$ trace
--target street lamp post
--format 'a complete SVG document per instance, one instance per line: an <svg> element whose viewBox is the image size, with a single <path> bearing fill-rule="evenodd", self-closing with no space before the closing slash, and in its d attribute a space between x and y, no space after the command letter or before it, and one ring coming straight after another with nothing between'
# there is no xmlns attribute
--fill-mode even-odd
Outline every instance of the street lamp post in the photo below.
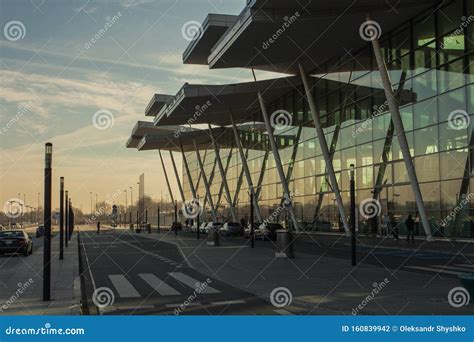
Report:
<svg viewBox="0 0 474 342"><path fill-rule="evenodd" d="M175 200L174 205L174 222L175 222L174 224L175 236L177 236L177 223L178 219L177 212L177 200Z"/></svg>
<svg viewBox="0 0 474 342"><path fill-rule="evenodd" d="M254 206L254 200L253 191L249 191L250 197L250 228L251 244L251 248L254 248Z"/></svg>
<svg viewBox="0 0 474 342"><path fill-rule="evenodd" d="M356 232L355 228L356 226L355 219L356 221L355 208L355 182L354 178L355 168L354 164L350 164L350 206L351 240L351 262L352 266L356 266Z"/></svg>
<svg viewBox="0 0 474 342"><path fill-rule="evenodd" d="M90 193L90 215L92 218L93 214L93 203L92 192L88 192Z"/></svg>
<svg viewBox="0 0 474 342"><path fill-rule="evenodd" d="M64 239L64 177L60 177L60 207L59 205L60 213L60 217L59 221L60 229L60 254L59 258L60 260L64 259L64 244L63 246Z"/></svg>
<svg viewBox="0 0 474 342"><path fill-rule="evenodd" d="M51 204L52 170L52 143L45 143L45 158L44 181L44 240L43 267L43 301L50 301L51 274Z"/></svg>
<svg viewBox="0 0 474 342"><path fill-rule="evenodd" d="M127 190L125 189L123 190L125 194L125 205L124 222L124 226L126 226L127 222L128 203L128 197Z"/></svg>
<svg viewBox="0 0 474 342"><path fill-rule="evenodd" d="M66 189L65 194L65 227L68 227L70 218L69 215L69 199L68 192ZM65 229L65 244L67 248L68 246L69 234L68 229Z"/></svg>

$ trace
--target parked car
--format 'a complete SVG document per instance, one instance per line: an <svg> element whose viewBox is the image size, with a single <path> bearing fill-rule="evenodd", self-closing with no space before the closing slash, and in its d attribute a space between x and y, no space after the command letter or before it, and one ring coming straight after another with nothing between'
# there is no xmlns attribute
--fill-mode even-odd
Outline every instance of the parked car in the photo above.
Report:
<svg viewBox="0 0 474 342"><path fill-rule="evenodd" d="M275 241L277 236L276 231L279 229L283 229L282 225L277 223L266 223L262 224L261 224L256 232L256 236L262 239L263 240L270 240Z"/></svg>
<svg viewBox="0 0 474 342"><path fill-rule="evenodd" d="M5 230L0 232L0 254L11 253L20 253L26 256L32 254L33 250L33 243L31 239L27 233L21 230Z"/></svg>
<svg viewBox="0 0 474 342"><path fill-rule="evenodd" d="M204 228L204 233L210 233L208 232L212 229L216 229L218 232L223 225L223 223L221 222L209 222Z"/></svg>
<svg viewBox="0 0 474 342"><path fill-rule="evenodd" d="M39 225L36 230L36 236L37 238L42 237L45 235L44 225Z"/></svg>
<svg viewBox="0 0 474 342"><path fill-rule="evenodd" d="M251 224L249 223L245 229L244 233L247 238L251 236ZM260 222L254 222L253 226L254 228L254 235L255 237L255 233L258 229L261 224Z"/></svg>
<svg viewBox="0 0 474 342"><path fill-rule="evenodd" d="M225 235L226 236L244 236L244 232L243 228L241 224L237 222L226 222L220 229L221 234Z"/></svg>

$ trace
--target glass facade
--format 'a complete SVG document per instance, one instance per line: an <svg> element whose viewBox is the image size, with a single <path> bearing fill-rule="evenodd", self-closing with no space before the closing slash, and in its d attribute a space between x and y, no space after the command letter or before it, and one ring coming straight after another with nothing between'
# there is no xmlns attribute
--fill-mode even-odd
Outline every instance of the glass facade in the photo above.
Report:
<svg viewBox="0 0 474 342"><path fill-rule="evenodd" d="M390 75L400 103L400 111L428 215L435 235L474 237L473 175L474 163L474 21L472 1L456 0L433 12L429 11L429 16L413 18L393 31L381 36L380 41ZM333 154L333 163L342 193L345 209L349 215L349 165L356 164L356 204L377 194L382 210L379 220L386 214L395 223L402 222L409 213L417 217L415 200L385 100L379 73L376 68L371 45L368 46L351 57L327 62L327 72L314 82L314 96L324 128L326 140ZM327 181L325 164L303 90L295 89L276 101L267 105L268 113L283 108L292 114L292 127L275 132L284 169L294 196L293 206L298 220L304 229L339 230L338 213L334 195ZM281 204L282 188L271 151L267 153L267 134L241 130L241 139L249 150L245 148L254 186L260 186L259 204L263 219L267 217ZM227 180L234 196L239 217L248 217L249 207L248 184L242 173L242 164L238 149L220 149L220 156L225 168L228 163ZM222 179L215 162L215 155L211 145L200 155L205 158L205 172L212 181L211 194L221 216L229 217L228 204L221 189ZM186 156L201 199L205 199L206 193L194 152L187 152ZM360 233L369 232L370 222L359 215L358 228ZM192 198L186 174L183 167L183 180L187 198ZM456 213L455 218L445 225L439 225L452 212ZM462 122L453 119L456 113L467 113ZM402 234L405 228L403 222L398 228ZM417 234L425 234L420 224Z"/></svg>

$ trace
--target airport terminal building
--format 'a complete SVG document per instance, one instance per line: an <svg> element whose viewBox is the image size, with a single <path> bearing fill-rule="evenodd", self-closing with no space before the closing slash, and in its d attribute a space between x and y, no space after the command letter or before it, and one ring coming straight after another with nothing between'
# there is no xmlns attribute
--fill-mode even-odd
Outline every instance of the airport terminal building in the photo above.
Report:
<svg viewBox="0 0 474 342"><path fill-rule="evenodd" d="M248 220L250 212L250 193L257 199L253 205L256 222L272 218L297 231L325 231L342 232L346 229L349 216L349 193L351 168L355 177L358 232L385 234L384 225L398 226L401 235L405 232L404 220L409 213L416 219L416 235L473 238L474 231L474 2L467 0L440 1L424 0L403 0L393 3L378 0L352 1L345 0L315 1L250 0L239 15L209 14L183 55L183 62L189 64L205 64L212 68L239 68L251 78L253 69L286 73L282 78L224 85L202 85L186 84L175 94L156 94L145 111L154 122L138 122L126 147L155 150L183 158L183 170L167 170L167 182L178 182L180 192L172 195L178 201L199 198L205 208L202 220Z"/></svg>

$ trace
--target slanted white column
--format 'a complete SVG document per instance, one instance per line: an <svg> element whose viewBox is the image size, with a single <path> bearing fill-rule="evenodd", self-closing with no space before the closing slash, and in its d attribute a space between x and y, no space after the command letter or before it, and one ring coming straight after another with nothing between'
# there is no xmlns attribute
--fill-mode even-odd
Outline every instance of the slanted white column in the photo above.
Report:
<svg viewBox="0 0 474 342"><path fill-rule="evenodd" d="M214 222L218 221L217 220L217 217L214 205L210 188L208 181L207 176L205 173L204 167L196 141L193 138L193 142L195 149L197 160L201 171L201 175L206 191L209 204L211 208L211 214Z"/></svg>
<svg viewBox="0 0 474 342"><path fill-rule="evenodd" d="M197 199L196 193L196 190L193 184L192 176L191 176L188 163L186 158L184 150L182 144L180 146L183 159L183 161L186 171L188 179L188 181L191 191L193 198L194 199L192 200Z"/></svg>
<svg viewBox="0 0 474 342"><path fill-rule="evenodd" d="M185 202L185 198L183 189L181 183L180 179L176 165L172 151L171 150L169 151L172 162L173 167L178 186L183 203Z"/></svg>
<svg viewBox="0 0 474 342"><path fill-rule="evenodd" d="M165 177L165 178L167 185L170 196L172 203L174 203L174 198L170 185L169 180L164 162L162 157L161 150L158 150L162 166Z"/></svg>
<svg viewBox="0 0 474 342"><path fill-rule="evenodd" d="M298 223L297 223L292 204L293 201L282 165L278 149L275 143L273 131L263 98L259 90L257 94L265 124L269 140L276 166L283 189L286 198L284 202L285 207L288 211L293 224L293 228L297 231L299 231Z"/></svg>
<svg viewBox="0 0 474 342"><path fill-rule="evenodd" d="M253 194L254 202L255 215L257 216L257 220L259 223L263 222L259 207L258 202L252 180L249 168L248 169L247 159L242 148L242 146L232 112L229 112L229 114L234 134L235 141L239 151L240 156L242 161L243 169L245 175L248 183L249 191Z"/></svg>
<svg viewBox="0 0 474 342"><path fill-rule="evenodd" d="M415 198L423 227L428 241L432 241L432 236L430 224L428 220L421 191L415 170L405 132L402 119L399 110L398 102L395 96L387 68L381 52L380 45L375 31L371 39L374 52L386 97L395 131L403 157L410 182Z"/></svg>
<svg viewBox="0 0 474 342"><path fill-rule="evenodd" d="M233 222L238 222L236 211L232 203L232 199L230 193L229 187L227 181L226 176L222 162L220 158L219 150L210 125L209 126L209 132L213 146L214 146L215 155L217 163L221 176L222 181L224 188L228 204L230 209Z"/></svg>
<svg viewBox="0 0 474 342"><path fill-rule="evenodd" d="M339 212L346 234L350 234L349 226L346 217L342 198L335 173L330 152L327 143L321 123L312 94L307 75L301 63L300 62L299 67L301 76L304 86L307 98L315 127L316 132L321 148L327 169L330 182L335 195Z"/></svg>

